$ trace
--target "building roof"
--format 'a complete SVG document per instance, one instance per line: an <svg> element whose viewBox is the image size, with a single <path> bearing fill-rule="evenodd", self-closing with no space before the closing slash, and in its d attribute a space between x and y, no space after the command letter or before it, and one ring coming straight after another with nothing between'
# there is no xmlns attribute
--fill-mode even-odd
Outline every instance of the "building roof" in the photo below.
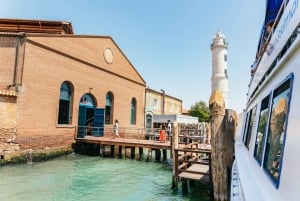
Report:
<svg viewBox="0 0 300 201"><path fill-rule="evenodd" d="M161 95L164 93L161 91L159 91L149 88L150 87L146 88L146 91L150 93L153 93ZM166 94L165 95L165 96L171 98L180 102L182 102L182 100L173 96Z"/></svg>
<svg viewBox="0 0 300 201"><path fill-rule="evenodd" d="M73 34L73 30L72 25L70 22L60 21L54 21L38 20L34 20L14 19L0 19L0 32L14 32L39 33L60 34Z"/></svg>

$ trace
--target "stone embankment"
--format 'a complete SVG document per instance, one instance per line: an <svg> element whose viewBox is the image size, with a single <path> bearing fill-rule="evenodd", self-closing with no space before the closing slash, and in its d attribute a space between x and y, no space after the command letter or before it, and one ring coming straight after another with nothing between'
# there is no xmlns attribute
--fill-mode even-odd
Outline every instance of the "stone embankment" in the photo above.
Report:
<svg viewBox="0 0 300 201"><path fill-rule="evenodd" d="M73 136L63 136L65 137L57 136L31 136L22 138L17 136L16 132L16 128L0 128L0 165L10 164L17 163L24 163L38 161L47 160L55 157L73 152L72 146L74 142Z"/></svg>

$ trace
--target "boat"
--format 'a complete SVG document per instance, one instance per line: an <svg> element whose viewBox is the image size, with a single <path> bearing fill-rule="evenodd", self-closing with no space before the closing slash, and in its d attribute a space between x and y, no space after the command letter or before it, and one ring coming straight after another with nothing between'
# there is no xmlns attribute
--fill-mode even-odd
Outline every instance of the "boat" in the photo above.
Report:
<svg viewBox="0 0 300 201"><path fill-rule="evenodd" d="M266 0L266 12L259 38L257 51L255 57L255 61L251 66L249 75L250 79L248 87L246 107L243 112L239 115L238 126L235 137L235 143L234 148L235 156L231 174L230 195L230 201L300 201L300 106L300 15L299 0Z"/></svg>

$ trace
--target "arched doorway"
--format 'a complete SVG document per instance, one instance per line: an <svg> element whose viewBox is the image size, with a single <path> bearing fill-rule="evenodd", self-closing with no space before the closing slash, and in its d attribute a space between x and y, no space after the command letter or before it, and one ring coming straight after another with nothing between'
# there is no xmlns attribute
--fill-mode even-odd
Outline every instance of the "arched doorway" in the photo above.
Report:
<svg viewBox="0 0 300 201"><path fill-rule="evenodd" d="M91 94L84 94L81 98L79 103L78 124L78 128L77 137L83 138L86 135L99 136L103 136L104 126L104 109L102 108L96 108L96 104L95 99Z"/></svg>

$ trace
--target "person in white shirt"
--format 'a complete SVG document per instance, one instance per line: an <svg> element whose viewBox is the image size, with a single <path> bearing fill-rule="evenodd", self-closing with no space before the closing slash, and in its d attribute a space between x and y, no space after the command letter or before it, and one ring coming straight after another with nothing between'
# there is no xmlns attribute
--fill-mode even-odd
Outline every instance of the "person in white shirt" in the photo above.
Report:
<svg viewBox="0 0 300 201"><path fill-rule="evenodd" d="M172 125L169 119L168 122L167 129L167 133L168 139L170 137L172 130Z"/></svg>
<svg viewBox="0 0 300 201"><path fill-rule="evenodd" d="M120 137L119 134L119 123L117 119L115 119L114 128L114 133L116 137Z"/></svg>

